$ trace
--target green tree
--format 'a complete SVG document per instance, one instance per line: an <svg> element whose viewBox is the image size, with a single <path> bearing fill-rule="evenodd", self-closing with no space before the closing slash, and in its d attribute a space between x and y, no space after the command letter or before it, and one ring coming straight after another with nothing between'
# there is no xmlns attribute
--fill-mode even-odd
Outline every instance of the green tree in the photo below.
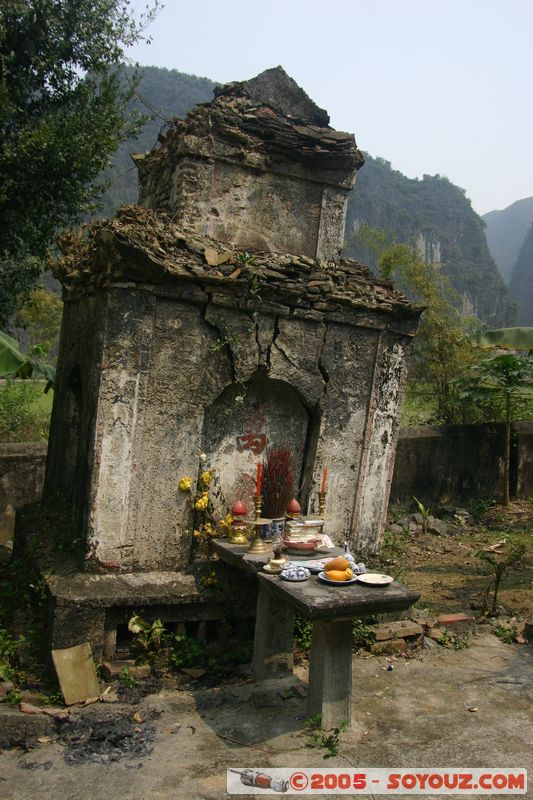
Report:
<svg viewBox="0 0 533 800"><path fill-rule="evenodd" d="M24 339L26 348L39 345L50 359L55 361L57 354L63 303L60 296L53 293L44 288L40 287L28 294L27 300L18 311L16 318L16 325L22 327L25 334L19 338Z"/></svg>
<svg viewBox="0 0 533 800"><path fill-rule="evenodd" d="M158 0L154 0L141 17L134 19L127 0L0 0L0 325L4 325L14 310L17 295L32 288L43 263L42 259L58 228L79 220L82 215L95 209L95 204L105 188L100 178L119 142L134 132L140 121L138 113L132 112L129 102L133 91L130 84L120 79L120 69L126 47L144 37L144 29L158 9Z"/></svg>
<svg viewBox="0 0 533 800"><path fill-rule="evenodd" d="M476 358L465 338L465 322L453 302L457 296L448 280L442 273L439 265L424 262L413 247L405 244L395 244L382 250L378 258L378 264L381 274L387 278L392 278L416 301L425 306L415 346L411 378L428 386L436 402L438 420L447 423L457 423L464 413L459 390L454 381L465 367ZM379 243L379 238L373 240Z"/></svg>
<svg viewBox="0 0 533 800"><path fill-rule="evenodd" d="M511 440L511 425L517 404L523 396L531 394L533 385L533 361L529 356L507 353L489 355L471 366L456 383L461 392L461 397L474 401L482 401L488 396L502 400L504 405L505 424L504 465L502 481L503 505L509 505L510 496L509 483Z"/></svg>

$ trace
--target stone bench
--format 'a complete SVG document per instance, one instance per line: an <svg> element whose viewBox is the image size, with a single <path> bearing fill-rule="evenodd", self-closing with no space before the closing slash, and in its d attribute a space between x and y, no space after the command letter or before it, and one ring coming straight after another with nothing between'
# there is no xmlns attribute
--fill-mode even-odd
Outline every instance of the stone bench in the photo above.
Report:
<svg viewBox="0 0 533 800"><path fill-rule="evenodd" d="M115 657L118 625L125 622L125 615L134 611L145 614L151 619L159 617L166 623L169 619L181 622L195 621L224 620L228 615L228 602L221 592L207 592L198 585L198 576L184 573L155 571L121 574L77 574L70 576L47 576L46 585L51 601L52 617L51 648L63 648L86 642L91 644L93 655L96 659ZM238 616L253 616L253 610L247 614L241 612Z"/></svg>

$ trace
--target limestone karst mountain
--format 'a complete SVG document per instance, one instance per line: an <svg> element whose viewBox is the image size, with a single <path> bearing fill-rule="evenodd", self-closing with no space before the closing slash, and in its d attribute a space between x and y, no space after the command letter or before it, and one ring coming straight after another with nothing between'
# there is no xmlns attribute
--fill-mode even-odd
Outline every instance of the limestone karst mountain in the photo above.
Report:
<svg viewBox="0 0 533 800"><path fill-rule="evenodd" d="M512 272L529 228L533 222L533 196L518 200L502 210L494 210L483 215L482 218L486 225L486 238L491 253L506 284L510 284Z"/></svg>
<svg viewBox="0 0 533 800"><path fill-rule="evenodd" d="M533 326L533 222L528 231L516 262L512 270L510 287L511 295L520 307L519 324L529 326Z"/></svg>

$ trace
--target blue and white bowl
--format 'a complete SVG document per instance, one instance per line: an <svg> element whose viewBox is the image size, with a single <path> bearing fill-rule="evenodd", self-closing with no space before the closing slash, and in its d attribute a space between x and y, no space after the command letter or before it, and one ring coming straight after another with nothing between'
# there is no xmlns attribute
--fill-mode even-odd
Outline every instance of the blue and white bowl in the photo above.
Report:
<svg viewBox="0 0 533 800"><path fill-rule="evenodd" d="M299 581L305 581L310 577L311 573L307 568L299 566L295 566L290 564L281 573L281 578L288 581L298 582Z"/></svg>

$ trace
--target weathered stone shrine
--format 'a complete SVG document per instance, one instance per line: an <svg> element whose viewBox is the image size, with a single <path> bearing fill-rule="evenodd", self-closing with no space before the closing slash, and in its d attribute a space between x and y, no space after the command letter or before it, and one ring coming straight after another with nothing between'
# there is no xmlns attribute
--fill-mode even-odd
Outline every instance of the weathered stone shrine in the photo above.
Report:
<svg viewBox="0 0 533 800"><path fill-rule="evenodd" d="M314 512L322 467L328 466L327 533L337 542L349 537L356 552L377 552L385 517L410 345L421 313L385 281L375 279L363 265L341 258L347 195L363 162L352 135L329 128L329 119L279 67L246 82L224 86L211 103L195 107L185 120L174 120L155 151L134 157L140 176L140 205L122 208L114 219L93 223L84 242L65 241L56 273L63 283L65 305L45 489L46 496L64 495L72 506L75 536L83 538L87 572L158 573L184 568L189 559L193 521L190 498L177 490L180 476L197 474L204 465L217 471L216 510L225 513L235 498L251 499L255 467L268 443L290 443L296 456L301 504Z"/></svg>

